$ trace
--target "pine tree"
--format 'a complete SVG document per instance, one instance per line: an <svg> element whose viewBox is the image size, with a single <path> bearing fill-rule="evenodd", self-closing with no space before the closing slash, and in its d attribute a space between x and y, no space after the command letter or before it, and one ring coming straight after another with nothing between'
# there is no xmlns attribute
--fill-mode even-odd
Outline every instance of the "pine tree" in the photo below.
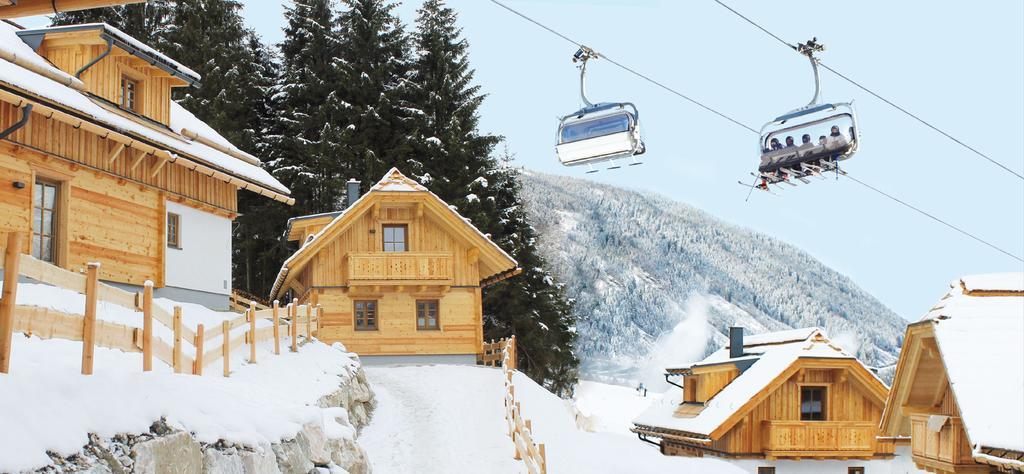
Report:
<svg viewBox="0 0 1024 474"><path fill-rule="evenodd" d="M345 103L345 128L342 138L342 159L352 167L353 177L359 177L365 182L375 182L393 165L413 176L420 176L420 164L410 160L413 150L410 138L415 123L412 117L418 111L409 106L410 93L409 74L409 38L394 11L397 4L384 0L342 0L345 10L340 14L339 23L341 40L342 76L339 82L339 91Z"/></svg>
<svg viewBox="0 0 1024 474"><path fill-rule="evenodd" d="M485 226L493 230L492 239L515 258L523 272L519 275L496 284L484 290L485 338L498 338L516 334L519 359L518 368L554 393L564 397L570 396L578 377L579 361L574 352L575 343L577 336L571 301L566 298L563 287L545 270L547 263L538 252L536 232L528 221L522 203L519 171L511 166L512 156L505 150L498 167L491 171L489 180L477 184L494 190L491 196L482 201L485 214L494 217Z"/></svg>
<svg viewBox="0 0 1024 474"><path fill-rule="evenodd" d="M419 54L413 64L412 75L414 104L422 112L417 115L418 123L415 146L415 158L422 162L423 174L418 178L428 182L431 190L459 208L468 211L472 201L480 197L467 192L473 182L497 166L491 155L500 137L480 134L477 129L479 120L478 110L485 97L480 91L480 87L472 84L474 72L469 66L468 43L461 35L461 29L456 26L457 14L441 0L427 0L417 12L415 42Z"/></svg>
<svg viewBox="0 0 1024 474"><path fill-rule="evenodd" d="M272 105L276 114L270 133L271 153L270 167L274 175L292 190L296 203L291 213L297 215L334 211L338 206L346 178L352 176L347 163L342 158L343 151L341 141L345 105L338 92L341 76L340 42L335 24L335 14L330 0L310 0L296 3L286 8L285 15L288 23L285 29L285 38L280 45L281 63L279 80L272 90Z"/></svg>

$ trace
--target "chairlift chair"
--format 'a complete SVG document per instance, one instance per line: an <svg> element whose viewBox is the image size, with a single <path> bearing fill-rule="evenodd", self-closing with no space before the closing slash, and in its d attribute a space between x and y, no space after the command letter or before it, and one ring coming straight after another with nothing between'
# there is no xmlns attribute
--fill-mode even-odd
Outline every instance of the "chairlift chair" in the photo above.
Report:
<svg viewBox="0 0 1024 474"><path fill-rule="evenodd" d="M639 130L639 114L634 104L628 102L618 103L592 103L587 99L585 85L585 77L587 60L599 57L597 53L586 47L581 47L574 56L573 61L580 62L580 83L581 97L585 105L582 109L561 118L557 136L556 153L561 163L566 166L588 165L591 172L596 172L592 165L604 162L611 162L609 169L619 168L614 160L622 158L632 158L631 166L641 164L635 157L644 153L645 149Z"/></svg>
<svg viewBox="0 0 1024 474"><path fill-rule="evenodd" d="M794 180L807 183L809 177L821 176L823 172L835 172L840 175L839 162L851 158L857 151L860 139L857 115L852 102L820 103L820 80L817 59L813 53L823 51L825 47L814 38L806 43L798 45L797 51L810 59L815 79L815 93L810 103L803 107L793 110L770 121L761 128L758 149L760 160L754 188L767 190L769 185L780 183L795 185ZM794 138L794 144L783 144L787 138ZM810 142L795 143L808 135ZM772 145L778 142L778 148Z"/></svg>

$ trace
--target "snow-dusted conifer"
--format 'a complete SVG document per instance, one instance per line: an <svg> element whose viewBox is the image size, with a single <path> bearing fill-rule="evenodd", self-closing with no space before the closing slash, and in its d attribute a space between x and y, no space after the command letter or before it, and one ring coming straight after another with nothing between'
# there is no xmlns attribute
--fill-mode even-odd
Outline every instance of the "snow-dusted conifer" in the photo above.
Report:
<svg viewBox="0 0 1024 474"><path fill-rule="evenodd" d="M385 0L342 0L342 11L339 15L341 72L338 88L345 110L344 120L340 122L342 146L338 153L351 167L352 173L349 177L358 178L367 183L376 182L391 166L397 166L412 177L422 174L415 163L410 162L412 151L409 138L414 124L410 117L416 112L409 105L409 38L394 10L398 4Z"/></svg>

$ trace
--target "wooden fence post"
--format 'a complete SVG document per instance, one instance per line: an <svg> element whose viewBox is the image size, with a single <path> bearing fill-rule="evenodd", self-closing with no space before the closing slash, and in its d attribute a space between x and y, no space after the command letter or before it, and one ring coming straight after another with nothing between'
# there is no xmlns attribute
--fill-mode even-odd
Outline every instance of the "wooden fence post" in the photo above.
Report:
<svg viewBox="0 0 1024 474"><path fill-rule="evenodd" d="M311 304L307 302L306 307L306 318L305 322L306 334L306 341L308 342L311 337L311 320L312 308Z"/></svg>
<svg viewBox="0 0 1024 474"><path fill-rule="evenodd" d="M173 318L172 323L174 336L173 337L173 346L172 359L173 371L177 374L183 372L182 351L182 308L179 306L174 306L173 311Z"/></svg>
<svg viewBox="0 0 1024 474"><path fill-rule="evenodd" d="M321 305L318 304L316 308L317 312L315 331L314 335L319 338L319 332L322 326L323 309Z"/></svg>
<svg viewBox="0 0 1024 474"><path fill-rule="evenodd" d="M98 275L99 263L90 263L87 265L86 282L86 291L85 308L83 322L83 341L81 373L84 375L93 375L95 343L98 290Z"/></svg>
<svg viewBox="0 0 1024 474"><path fill-rule="evenodd" d="M272 308L273 314L273 327L274 345L274 349L275 355L280 355L280 342L279 319L279 301L274 299Z"/></svg>
<svg viewBox="0 0 1024 474"><path fill-rule="evenodd" d="M20 232L9 232L8 234L4 265L4 284L0 301L0 373L9 373L13 325L13 311L16 305L16 299L21 252L24 242L25 235Z"/></svg>
<svg viewBox="0 0 1024 474"><path fill-rule="evenodd" d="M514 459L521 460L522 458L520 451L519 451L517 439L520 434L518 431L518 420L520 416L519 409L519 404L520 403L516 402L513 408L513 435L514 455Z"/></svg>
<svg viewBox="0 0 1024 474"><path fill-rule="evenodd" d="M541 460L540 458L540 470L541 474L547 474L546 465L546 452L545 445L542 443L538 445Z"/></svg>
<svg viewBox="0 0 1024 474"><path fill-rule="evenodd" d="M152 303L153 305L153 282L148 280L144 284L143 299L142 303L143 313L143 321L144 325L143 330L143 371L152 371L153 348L152 344L153 326Z"/></svg>
<svg viewBox="0 0 1024 474"><path fill-rule="evenodd" d="M291 352L297 352L297 337L298 333L297 318L297 299L294 299L290 305L289 303L290 326L291 348Z"/></svg>
<svg viewBox="0 0 1024 474"><path fill-rule="evenodd" d="M249 337L250 347L250 352L249 363L256 363L256 304L254 301L250 301L250 307L247 312L250 325Z"/></svg>
<svg viewBox="0 0 1024 474"><path fill-rule="evenodd" d="M195 351L196 351L194 360L193 373L195 375L202 375L204 362L203 357L205 332L203 324L198 324L196 332L196 338L194 343Z"/></svg>
<svg viewBox="0 0 1024 474"><path fill-rule="evenodd" d="M222 348L223 368L224 376L228 377L230 373L230 326L229 321L225 320L222 324L223 339Z"/></svg>

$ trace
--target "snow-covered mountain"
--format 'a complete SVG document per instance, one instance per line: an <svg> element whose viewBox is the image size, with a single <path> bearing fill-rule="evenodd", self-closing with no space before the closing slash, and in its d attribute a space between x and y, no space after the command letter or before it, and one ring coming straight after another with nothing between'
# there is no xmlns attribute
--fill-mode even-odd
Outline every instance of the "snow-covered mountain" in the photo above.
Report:
<svg viewBox="0 0 1024 474"><path fill-rule="evenodd" d="M790 244L717 219L694 207L659 196L562 176L523 172L523 195L531 221L541 235L541 250L556 275L576 302L578 345L584 376L624 382L656 379L664 366L696 360L725 343L729 325L740 325L751 334L813 325L821 327L846 349L856 352L866 364L883 367L895 363L906 322L847 278Z"/></svg>

